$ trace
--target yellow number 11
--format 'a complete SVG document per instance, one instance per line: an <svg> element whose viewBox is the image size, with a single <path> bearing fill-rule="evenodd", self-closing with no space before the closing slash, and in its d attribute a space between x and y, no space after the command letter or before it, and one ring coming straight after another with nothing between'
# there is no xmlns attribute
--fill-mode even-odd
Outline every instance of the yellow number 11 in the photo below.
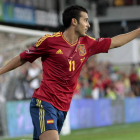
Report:
<svg viewBox="0 0 140 140"><path fill-rule="evenodd" d="M69 61L69 71L73 71L71 70L75 71L75 61Z"/></svg>

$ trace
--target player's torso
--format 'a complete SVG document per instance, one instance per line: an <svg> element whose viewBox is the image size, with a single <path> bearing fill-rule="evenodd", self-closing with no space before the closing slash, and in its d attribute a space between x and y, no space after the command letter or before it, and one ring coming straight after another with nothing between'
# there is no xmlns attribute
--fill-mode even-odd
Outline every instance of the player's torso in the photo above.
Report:
<svg viewBox="0 0 140 140"><path fill-rule="evenodd" d="M49 76L52 78L57 77L57 80L68 80L72 78L77 78L77 73L78 75L80 71L82 66L86 61L88 57L86 48L85 44L81 44L80 40L74 44L71 44L66 41L62 35L62 33L60 33L60 36L58 33L56 37L49 38L48 42L49 48L48 53L48 57L46 57L44 56L42 60L47 69L46 72L46 73L48 77L48 72L50 73ZM45 70L44 71L45 73Z"/></svg>

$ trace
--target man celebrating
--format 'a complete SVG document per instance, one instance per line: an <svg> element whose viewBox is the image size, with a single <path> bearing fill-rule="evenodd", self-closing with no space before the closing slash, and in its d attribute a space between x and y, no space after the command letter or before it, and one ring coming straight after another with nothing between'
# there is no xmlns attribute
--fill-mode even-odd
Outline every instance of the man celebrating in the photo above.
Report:
<svg viewBox="0 0 140 140"><path fill-rule="evenodd" d="M47 34L41 38L28 50L26 50L14 58L0 70L0 75L16 68L22 65L28 61L32 63L36 58L41 57L43 69L43 78L41 82L40 87L36 89L33 95L30 106L30 111L34 128L33 140L59 140L59 135L68 110L70 106L70 104L75 87L76 88L78 77L82 67L90 56L100 53L107 53L109 49L117 48L125 44L134 39L140 35L140 28L126 34L119 35L112 38L103 38L95 39L86 35L87 31L90 26L88 20L88 13L86 9L80 6L74 5L76 6L71 6L64 10L63 15L63 22L65 29L64 33L58 32L51 35Z"/></svg>

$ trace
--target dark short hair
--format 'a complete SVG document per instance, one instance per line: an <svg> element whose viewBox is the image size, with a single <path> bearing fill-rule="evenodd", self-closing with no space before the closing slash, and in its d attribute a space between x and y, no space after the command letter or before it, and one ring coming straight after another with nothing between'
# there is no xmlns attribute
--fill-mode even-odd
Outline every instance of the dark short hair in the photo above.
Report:
<svg viewBox="0 0 140 140"><path fill-rule="evenodd" d="M88 11L84 8L81 6L75 5L73 5L65 9L62 15L62 19L65 29L69 28L71 23L72 18L74 18L79 22L80 15L80 11L81 13L82 11L88 13Z"/></svg>

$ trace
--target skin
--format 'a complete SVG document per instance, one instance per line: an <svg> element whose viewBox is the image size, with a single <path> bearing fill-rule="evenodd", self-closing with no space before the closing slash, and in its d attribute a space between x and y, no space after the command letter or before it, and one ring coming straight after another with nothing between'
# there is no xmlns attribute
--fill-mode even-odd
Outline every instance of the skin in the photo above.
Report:
<svg viewBox="0 0 140 140"><path fill-rule="evenodd" d="M71 24L69 28L68 29L64 31L63 35L67 41L71 44L73 44L77 42L80 36L81 37L86 36L87 31L90 26L88 20L88 14L84 12L81 12L80 15L79 23L74 17L71 21ZM111 42L110 49L116 48L121 46L129 42L134 39L140 35L140 28L139 28L135 30L126 34L119 35L112 38L111 37ZM0 75L2 75L2 74L12 70L26 63L26 61L22 60L19 55L15 57L8 63L2 68L0 70ZM59 140L59 136L57 131L55 130L50 130L43 132L39 137L40 140Z"/></svg>
<svg viewBox="0 0 140 140"><path fill-rule="evenodd" d="M88 21L88 14L84 12L81 12L80 14L81 16L79 20L79 22L74 18L72 18L71 25L68 29L64 31L63 35L68 42L72 44L73 44L78 41L79 37L87 36L86 35L88 28L90 28L90 25Z"/></svg>
<svg viewBox="0 0 140 140"><path fill-rule="evenodd" d="M55 130L49 130L44 132L39 136L39 140L59 140L59 135L57 131Z"/></svg>

